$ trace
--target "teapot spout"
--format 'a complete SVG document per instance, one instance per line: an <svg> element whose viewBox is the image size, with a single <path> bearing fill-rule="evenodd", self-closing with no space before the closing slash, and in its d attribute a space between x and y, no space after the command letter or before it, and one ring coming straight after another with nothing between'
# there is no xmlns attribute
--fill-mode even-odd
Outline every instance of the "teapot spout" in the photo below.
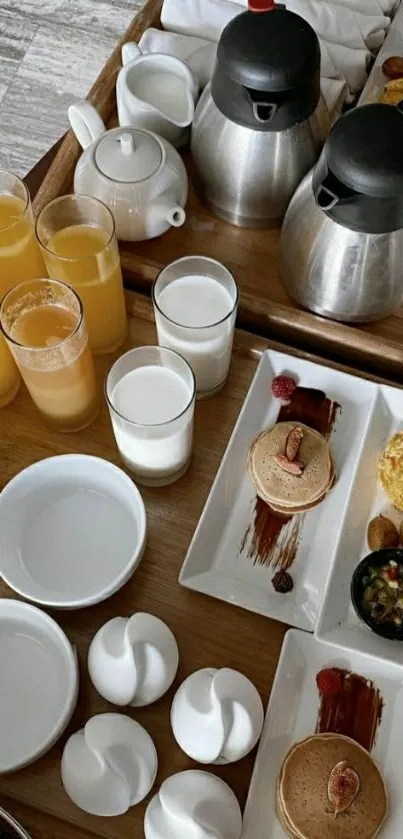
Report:
<svg viewBox="0 0 403 839"><path fill-rule="evenodd" d="M158 201L152 204L151 210L153 221L166 221L173 227L179 227L183 225L186 219L186 214L184 209L178 204L174 204L168 201Z"/></svg>

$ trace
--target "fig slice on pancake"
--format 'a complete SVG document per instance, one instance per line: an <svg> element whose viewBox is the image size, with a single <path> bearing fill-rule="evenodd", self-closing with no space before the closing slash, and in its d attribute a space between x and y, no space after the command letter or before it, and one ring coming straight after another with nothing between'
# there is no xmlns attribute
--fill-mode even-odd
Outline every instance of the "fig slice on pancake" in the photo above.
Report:
<svg viewBox="0 0 403 839"><path fill-rule="evenodd" d="M248 469L251 480L257 495L276 511L290 515L307 511L321 502L334 484L335 478L335 469L328 441L317 431L305 425L292 422L279 422L272 428L261 433L252 443L248 457Z"/></svg>

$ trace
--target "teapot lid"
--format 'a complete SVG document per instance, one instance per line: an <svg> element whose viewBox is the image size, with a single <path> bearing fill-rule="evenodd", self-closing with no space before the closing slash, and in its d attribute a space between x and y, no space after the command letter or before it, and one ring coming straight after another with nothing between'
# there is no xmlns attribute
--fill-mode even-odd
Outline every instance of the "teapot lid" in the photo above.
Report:
<svg viewBox="0 0 403 839"><path fill-rule="evenodd" d="M256 91L268 92L278 92L300 87L309 82L320 66L320 49L318 39L312 26L298 15L283 8L276 8L266 12L257 12L247 11L234 18L224 29L217 48L217 65L225 70L226 75L236 83Z"/></svg>
<svg viewBox="0 0 403 839"><path fill-rule="evenodd" d="M105 133L98 142L95 149L95 162L101 173L112 180L123 183L130 183L143 181L155 174L161 164L163 155L161 145L156 137L152 133L142 130L125 127L115 129Z"/></svg>
<svg viewBox="0 0 403 839"><path fill-rule="evenodd" d="M327 166L334 177L351 190L372 198L381 198L394 197L403 199L403 107L379 103L367 105L353 109L339 119L332 128L324 148L324 154Z"/></svg>

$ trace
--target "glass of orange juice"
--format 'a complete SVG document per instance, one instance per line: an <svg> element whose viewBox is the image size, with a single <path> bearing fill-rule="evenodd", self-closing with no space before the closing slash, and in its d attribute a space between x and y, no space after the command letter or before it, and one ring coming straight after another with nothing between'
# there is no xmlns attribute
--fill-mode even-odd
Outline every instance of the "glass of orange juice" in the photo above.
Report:
<svg viewBox="0 0 403 839"><path fill-rule="evenodd" d="M35 235L32 211L29 193L24 183L16 176L0 169L0 298L17 283L27 279L44 276L46 272L39 247ZM19 388L20 378L17 367L3 337L0 336L0 408L12 401Z"/></svg>
<svg viewBox="0 0 403 839"><path fill-rule="evenodd" d="M49 425L59 431L77 431L90 424L98 413L99 401L92 359L81 301L73 289L64 283L51 279L34 279L18 284L5 295L0 307L0 327L17 364L23 379L36 405Z"/></svg>
<svg viewBox="0 0 403 839"><path fill-rule="evenodd" d="M39 214L36 225L36 231L49 276L59 279L73 286L80 296L88 329L90 344L94 354L104 354L114 351L122 344L127 332L127 321L119 254L113 217L108 207L95 198L79 195L68 195L53 200Z"/></svg>

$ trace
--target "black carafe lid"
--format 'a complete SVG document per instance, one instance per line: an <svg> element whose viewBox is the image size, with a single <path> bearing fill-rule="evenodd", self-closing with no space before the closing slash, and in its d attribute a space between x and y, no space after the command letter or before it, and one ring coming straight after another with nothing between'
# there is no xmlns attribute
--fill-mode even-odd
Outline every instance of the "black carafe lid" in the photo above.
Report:
<svg viewBox="0 0 403 839"><path fill-rule="evenodd" d="M330 218L351 229L369 233L384 233L403 228L403 100L399 105L375 104L353 109L339 119L331 130L313 174L313 189L317 204Z"/></svg>
<svg viewBox="0 0 403 839"><path fill-rule="evenodd" d="M275 8L271 11L259 12L245 11L232 20L223 31L217 49L217 58L212 80L212 96L219 110L230 120L240 125L260 131L277 131L285 129L308 118L316 108L320 94L320 50L318 38L311 25L298 15L283 8Z"/></svg>

